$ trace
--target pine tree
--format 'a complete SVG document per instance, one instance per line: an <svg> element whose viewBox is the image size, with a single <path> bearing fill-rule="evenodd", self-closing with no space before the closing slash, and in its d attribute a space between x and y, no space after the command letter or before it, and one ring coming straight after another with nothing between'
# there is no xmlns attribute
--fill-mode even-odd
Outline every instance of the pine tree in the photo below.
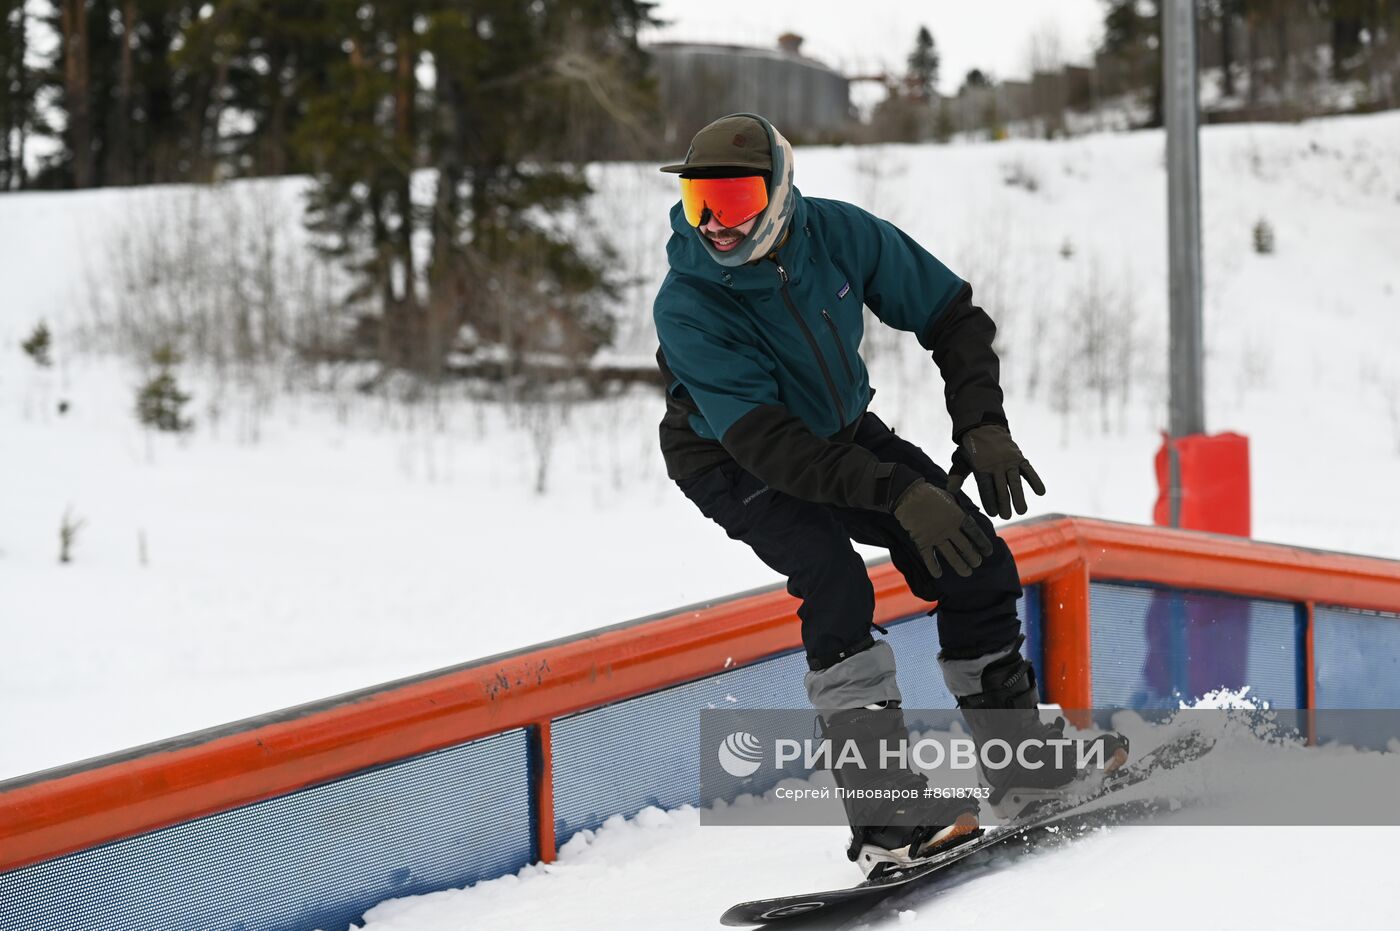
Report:
<svg viewBox="0 0 1400 931"><path fill-rule="evenodd" d="M889 80L886 85L887 97L876 107L872 120L872 138L877 141L921 142L931 138L938 138L941 132L937 112L933 107L939 70L939 58L932 35L926 27L921 27L916 37L915 46L908 58L908 69L901 80Z"/></svg>
<svg viewBox="0 0 1400 931"><path fill-rule="evenodd" d="M1160 0L1106 0L1107 8L1104 23L1103 49L1106 54L1118 58L1126 67L1132 86L1151 88L1151 113L1145 125L1155 127L1163 125L1164 93L1161 56L1160 15Z"/></svg>
<svg viewBox="0 0 1400 931"><path fill-rule="evenodd" d="M343 262L356 281L346 299L349 307L370 309L362 319L361 335L373 326L372 354L393 367L414 367L418 334L404 331L419 321L419 272L411 245L421 217L410 198L417 148L412 133L417 102L414 69L421 53L420 39L409 26L420 13L423 4L410 2L394 6L363 6L350 0L332 0L327 5L327 24L343 37L342 54L327 64L328 85L306 99L306 112L294 136L302 157L311 165L316 182L308 201L307 222L325 253Z"/></svg>
<svg viewBox="0 0 1400 931"><path fill-rule="evenodd" d="M921 26L917 35L914 51L909 55L907 83L912 94L921 99L929 100L935 94L939 76L940 60L934 39L927 27Z"/></svg>
<svg viewBox="0 0 1400 931"><path fill-rule="evenodd" d="M331 64L329 88L310 99L297 138L317 178L307 219L328 252L344 262L358 282L348 301L358 310L357 346L387 365L437 375L460 330L469 324L479 344L506 348L512 367L540 351L584 359L610 338L610 318L602 311L608 277L596 257L588 258L546 218L569 212L590 191L579 166L558 161L560 153L578 147L562 103L587 101L626 133L646 99L619 78L640 61L635 32L649 14L649 4L609 0L529 4L514 0L417 0L373 8L333 1L329 11L346 38L347 53ZM438 169L432 201L413 201L410 172L421 164ZM434 70L431 90L416 85L418 66L427 63ZM412 245L423 232L431 244L424 263Z"/></svg>
<svg viewBox="0 0 1400 931"><path fill-rule="evenodd" d="M963 87L977 89L992 87L992 80L985 72L977 68L972 68L966 74L963 83Z"/></svg>
<svg viewBox="0 0 1400 931"><path fill-rule="evenodd" d="M259 176L306 172L311 170L295 140L307 110L308 100L330 91L329 63L342 57L338 27L330 20L326 0L261 0L255 3L242 3L231 8L218 44L227 49L224 80L225 109L243 116L220 141L220 157L230 174Z"/></svg>
<svg viewBox="0 0 1400 931"><path fill-rule="evenodd" d="M24 0L0 0L0 191L24 188L27 176L25 166L27 142L36 129L35 99L36 81L27 60L28 50L27 32L30 18Z"/></svg>
<svg viewBox="0 0 1400 931"><path fill-rule="evenodd" d="M51 349L52 345L50 332L46 324L40 321L31 333L21 344L22 351L32 359L36 365L42 368L46 368L52 365Z"/></svg>
<svg viewBox="0 0 1400 931"><path fill-rule="evenodd" d="M436 374L466 324L480 345L504 347L512 363L551 352L560 359L583 360L611 338L607 248L579 249L555 221L578 207L589 191L581 164L601 156L634 157L653 146L656 103L637 33L651 20L651 3L633 0L56 0L47 17L61 38L48 63L50 90L64 127L59 152L43 166L40 181L55 188L207 180L225 176L300 171L313 175L306 220L320 247L352 273L354 285L346 297L354 321L356 351L395 367Z"/></svg>
<svg viewBox="0 0 1400 931"><path fill-rule="evenodd" d="M153 181L181 180L181 176L165 169L172 160L161 158L168 137L174 138L172 81L169 72L170 46L178 41L181 20L190 14L184 5L162 0L56 0L46 22L59 38L48 63L56 106L63 118L62 149L43 166L39 184L50 187L85 187Z"/></svg>
<svg viewBox="0 0 1400 931"><path fill-rule="evenodd" d="M171 346L167 344L159 347L152 353L151 362L156 368L149 379L138 389L136 409L137 418L143 425L165 432L185 432L193 428L193 422L183 415L183 408L192 398L179 387L174 370L180 359Z"/></svg>
<svg viewBox="0 0 1400 931"><path fill-rule="evenodd" d="M91 187L95 181L91 80L91 17L88 0L56 0L56 15L60 24L58 49L63 78L63 93L62 102L66 125L65 146L68 159L71 185L80 188Z"/></svg>

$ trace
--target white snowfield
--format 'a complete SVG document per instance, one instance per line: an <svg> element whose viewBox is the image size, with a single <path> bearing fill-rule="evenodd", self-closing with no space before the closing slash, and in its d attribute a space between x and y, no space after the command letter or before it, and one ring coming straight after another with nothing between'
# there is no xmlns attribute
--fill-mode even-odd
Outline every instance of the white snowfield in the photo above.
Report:
<svg viewBox="0 0 1400 931"><path fill-rule="evenodd" d="M122 237L187 189L0 195L0 723L0 779L780 580L703 516L666 480L655 442L662 398L651 389L572 406L553 444L546 494L535 494L536 452L529 433L496 404L448 392L438 404L413 407L360 397L348 388L260 394L187 365L179 371L197 427L188 437L148 434L131 415L142 371L130 361L78 348L90 292L116 287L106 263ZM1203 132L1208 426L1250 435L1256 538L1400 558L1400 364L1400 113L1281 126L1210 127ZM1166 268L1163 136L1142 132L1055 142L798 150L795 179L806 195L848 199L896 222L963 276L999 324L1008 411L1016 438L1049 486L1031 514L1061 512L1146 523L1155 492L1151 462L1165 424ZM939 899L939 927L1003 919L1008 895L1043 901L1061 921L1167 922L1169 914L1215 927L1209 908L1231 903L1236 927L1303 925L1376 906L1384 858L1375 848L1395 831L1152 829L1127 831L1016 868L1014 887L988 876ZM650 813L573 842L561 863L460 893L382 907L375 928L493 927L559 911L572 896L619 911L597 927L663 927L684 894L681 924L704 925L733 899L849 879L838 830L786 833L698 828L694 812ZM620 270L636 281L623 294L616 359L647 360L654 348L649 302L662 273L674 181L648 166L598 165L593 216L621 253ZM871 322L864 350L878 393L872 409L943 462L952 451L938 372L913 338ZM302 180L239 183L226 193L280 209L295 241ZM54 369L38 370L18 347L41 319L54 330ZM57 563L63 515L82 521L69 566ZM1273 254L1255 253L1253 229L1264 219L1275 235ZM255 248L235 231L212 230L213 248ZM454 919L429 910L457 895L471 904ZM1103 899L1100 871L1127 885ZM1324 840L1364 837L1367 853ZM934 923L931 903L907 906ZM1181 876L1164 904L1161 881Z"/></svg>

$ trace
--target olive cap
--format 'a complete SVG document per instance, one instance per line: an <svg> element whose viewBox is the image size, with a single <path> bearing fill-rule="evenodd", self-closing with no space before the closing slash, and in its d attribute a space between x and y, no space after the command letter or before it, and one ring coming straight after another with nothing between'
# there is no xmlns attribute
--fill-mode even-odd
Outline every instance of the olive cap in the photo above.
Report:
<svg viewBox="0 0 1400 931"><path fill-rule="evenodd" d="M743 115L732 115L718 119L701 129L694 137L684 163L662 166L661 172L708 174L727 171L760 172L772 172L771 144L766 129L756 118Z"/></svg>

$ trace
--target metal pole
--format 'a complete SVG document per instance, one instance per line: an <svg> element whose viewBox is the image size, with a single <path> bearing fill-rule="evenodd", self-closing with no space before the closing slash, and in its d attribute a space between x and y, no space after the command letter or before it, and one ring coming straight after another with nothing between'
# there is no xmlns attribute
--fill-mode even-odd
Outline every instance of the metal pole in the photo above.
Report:
<svg viewBox="0 0 1400 931"><path fill-rule="evenodd" d="M1170 434L1173 438L1205 432L1203 369L1201 240L1196 45L1196 0L1162 0L1164 109L1167 144L1170 308ZM1179 527L1181 488L1175 447L1169 449L1171 524Z"/></svg>

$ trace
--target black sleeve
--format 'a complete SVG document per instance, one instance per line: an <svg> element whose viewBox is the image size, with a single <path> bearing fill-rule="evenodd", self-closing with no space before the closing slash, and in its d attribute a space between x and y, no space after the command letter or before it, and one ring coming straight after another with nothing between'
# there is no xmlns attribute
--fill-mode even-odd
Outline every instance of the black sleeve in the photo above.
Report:
<svg viewBox="0 0 1400 931"><path fill-rule="evenodd" d="M999 379L999 360L993 348L996 327L988 313L972 303L972 287L965 285L950 306L932 321L922 343L932 349L933 359L941 372L945 385L945 399L953 424L953 438L956 443L969 428L990 423L1007 425Z"/></svg>
<svg viewBox="0 0 1400 931"><path fill-rule="evenodd" d="M720 441L740 465L774 489L803 500L836 506L891 511L900 494L920 476L906 465L881 462L874 453L854 443L833 442L818 436L782 405L770 404L753 408L732 425Z"/></svg>

